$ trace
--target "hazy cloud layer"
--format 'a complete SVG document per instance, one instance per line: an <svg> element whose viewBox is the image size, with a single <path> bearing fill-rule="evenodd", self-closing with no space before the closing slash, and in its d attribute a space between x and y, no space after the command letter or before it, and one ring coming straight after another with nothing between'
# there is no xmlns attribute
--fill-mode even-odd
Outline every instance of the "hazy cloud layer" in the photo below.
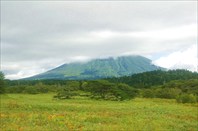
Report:
<svg viewBox="0 0 198 131"><path fill-rule="evenodd" d="M164 57L171 57L172 53L180 51L181 53L195 45L197 41L197 11L197 2L181 2L177 1L171 2L114 2L65 2L61 1L57 2L53 1L40 2L22 1L12 2L1 1L1 52L2 57L1 68L6 74L7 78L14 79L29 76L43 72L64 63L68 63L74 61L82 61L94 58L103 57L124 55L137 54L151 58L159 65L166 67L166 64L159 63ZM162 63L166 63L175 64L170 58L168 59L164 59ZM194 67L196 67L196 63L188 63ZM188 55L195 57L191 59L196 59L195 55Z"/></svg>

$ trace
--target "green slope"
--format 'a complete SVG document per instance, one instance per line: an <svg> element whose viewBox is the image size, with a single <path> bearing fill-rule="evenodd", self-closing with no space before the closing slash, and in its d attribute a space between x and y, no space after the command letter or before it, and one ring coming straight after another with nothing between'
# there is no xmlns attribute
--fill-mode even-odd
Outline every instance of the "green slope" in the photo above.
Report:
<svg viewBox="0 0 198 131"><path fill-rule="evenodd" d="M28 78L26 79L65 79L72 80L89 79L93 79L111 77L117 77L129 75L148 71L156 70L161 68L151 64L151 60L141 56L124 56L122 57L113 58L101 59L95 59L85 63L81 63L77 62L75 63L65 64L41 74Z"/></svg>

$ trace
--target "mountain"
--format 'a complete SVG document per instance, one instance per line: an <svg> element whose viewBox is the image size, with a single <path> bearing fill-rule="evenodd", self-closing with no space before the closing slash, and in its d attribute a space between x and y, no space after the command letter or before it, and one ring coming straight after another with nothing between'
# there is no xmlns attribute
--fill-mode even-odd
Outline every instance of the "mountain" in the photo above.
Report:
<svg viewBox="0 0 198 131"><path fill-rule="evenodd" d="M143 72L161 69L160 67L153 65L151 60L147 58L140 56L121 56L123 57L112 58L112 57L104 59L96 59L86 62L77 62L68 64L64 64L54 69L50 70L46 72L32 77L26 78L28 80L49 79L60 79L75 80L90 79L94 79L112 77L128 76L129 75Z"/></svg>

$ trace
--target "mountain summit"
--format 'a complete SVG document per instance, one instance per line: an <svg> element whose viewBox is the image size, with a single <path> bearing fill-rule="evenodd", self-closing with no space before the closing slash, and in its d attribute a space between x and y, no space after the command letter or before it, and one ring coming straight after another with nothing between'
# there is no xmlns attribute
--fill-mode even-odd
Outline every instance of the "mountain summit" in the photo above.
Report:
<svg viewBox="0 0 198 131"><path fill-rule="evenodd" d="M83 62L77 62L68 64L64 64L58 67L41 74L33 76L34 77L25 78L30 80L47 79L62 79L73 80L94 79L112 77L117 77L130 75L143 72L161 69L160 67L153 65L151 60L147 58L140 56L121 56L123 57L112 58L112 57L104 59L95 59L87 62L81 63Z"/></svg>

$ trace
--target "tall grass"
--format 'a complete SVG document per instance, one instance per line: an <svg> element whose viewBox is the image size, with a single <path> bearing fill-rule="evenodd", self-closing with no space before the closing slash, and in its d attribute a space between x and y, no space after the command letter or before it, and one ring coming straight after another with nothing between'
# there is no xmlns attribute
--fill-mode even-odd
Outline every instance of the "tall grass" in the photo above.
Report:
<svg viewBox="0 0 198 131"><path fill-rule="evenodd" d="M160 130L174 130L183 131L185 130L194 131L198 130L198 114L197 107L198 109L198 104L179 104L174 101L176 100L156 99L151 99L137 98L133 100L129 101L116 102L114 101L103 101L91 100L87 98L79 98L67 100L57 100L53 99L53 94L39 94L35 95L21 94L8 94L6 95L1 95L0 118L0 125L1 131L13 130L24 131L35 131L33 130L41 131L50 130L48 131L77 130L110 130L114 131L119 130L143 130L147 131Z"/></svg>

